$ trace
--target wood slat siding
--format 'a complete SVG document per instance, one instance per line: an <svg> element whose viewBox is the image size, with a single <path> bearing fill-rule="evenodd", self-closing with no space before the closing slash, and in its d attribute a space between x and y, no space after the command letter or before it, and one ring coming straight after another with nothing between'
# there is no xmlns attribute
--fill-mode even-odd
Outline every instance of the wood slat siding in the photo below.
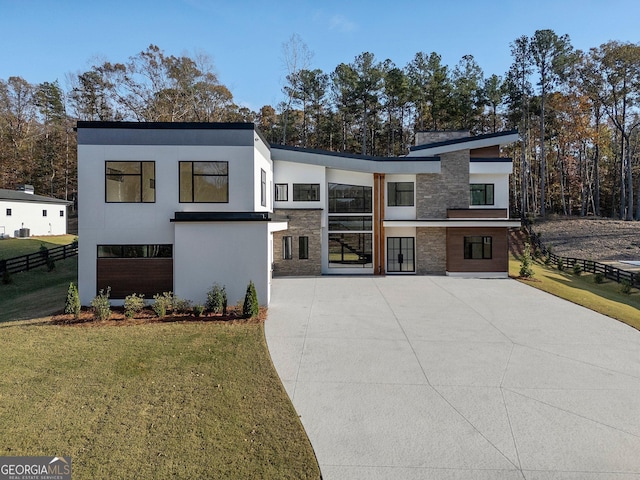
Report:
<svg viewBox="0 0 640 480"><path fill-rule="evenodd" d="M101 258L97 259L97 292L111 286L110 298L122 299L133 293L144 294L145 298L150 299L158 293L173 291L173 258L146 258L142 259Z"/></svg>
<svg viewBox="0 0 640 480"><path fill-rule="evenodd" d="M487 228L447 228L447 272L508 272L508 229L503 227ZM492 259L464 259L464 237L469 236L492 236Z"/></svg>
<svg viewBox="0 0 640 480"><path fill-rule="evenodd" d="M472 209L447 209L447 218L497 218L504 219L508 218L507 209L497 208L477 208Z"/></svg>
<svg viewBox="0 0 640 480"><path fill-rule="evenodd" d="M500 157L500 149L499 145L494 145L496 146L492 146L475 149L470 150L470 158L496 158Z"/></svg>

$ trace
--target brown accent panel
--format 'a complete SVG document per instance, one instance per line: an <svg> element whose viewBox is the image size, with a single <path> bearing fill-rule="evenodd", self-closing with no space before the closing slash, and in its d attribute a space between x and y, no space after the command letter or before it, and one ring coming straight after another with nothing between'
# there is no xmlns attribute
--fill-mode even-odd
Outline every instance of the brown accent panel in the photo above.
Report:
<svg viewBox="0 0 640 480"><path fill-rule="evenodd" d="M385 208L385 174L374 173L373 204L374 213L373 211L374 246L374 274L385 275L385 258L386 254L385 243L385 239L383 223Z"/></svg>
<svg viewBox="0 0 640 480"><path fill-rule="evenodd" d="M507 209L495 208L480 208L476 209L447 209L447 218L497 218L504 219L508 218L508 214Z"/></svg>
<svg viewBox="0 0 640 480"><path fill-rule="evenodd" d="M142 294L150 300L155 294L164 292L173 291L173 258L143 258L139 259L105 258L98 258L97 263L97 291L104 290L108 287L112 287L110 297L116 299L122 299L133 293Z"/></svg>
<svg viewBox="0 0 640 480"><path fill-rule="evenodd" d="M499 145L492 146L475 149L470 150L470 158L496 158L500 157L500 149Z"/></svg>
<svg viewBox="0 0 640 480"><path fill-rule="evenodd" d="M508 229L505 227L448 227L447 232L447 272L508 272ZM488 236L492 237L492 259L464 259L464 236Z"/></svg>

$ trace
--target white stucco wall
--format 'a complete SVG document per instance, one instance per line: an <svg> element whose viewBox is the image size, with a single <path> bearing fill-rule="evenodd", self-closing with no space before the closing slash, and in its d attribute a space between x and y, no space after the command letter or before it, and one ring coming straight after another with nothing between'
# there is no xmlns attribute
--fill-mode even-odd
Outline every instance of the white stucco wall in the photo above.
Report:
<svg viewBox="0 0 640 480"><path fill-rule="evenodd" d="M509 176L505 174L470 174L470 184L494 184L494 205L490 206L477 205L475 206L470 205L470 208L509 208Z"/></svg>
<svg viewBox="0 0 640 480"><path fill-rule="evenodd" d="M401 220L416 219L416 208L415 193L416 175L401 175L391 174L385 176L385 207L384 218L392 220ZM412 182L414 185L414 206L389 206L388 192L388 188L387 184L391 182Z"/></svg>
<svg viewBox="0 0 640 480"><path fill-rule="evenodd" d="M14 237L18 236L19 229L24 228L30 229L30 236L57 235L63 235L67 233L67 208L66 204L60 204L44 202L31 202L7 200L0 200L0 235ZM11 215L7 216L7 209L11 209ZM47 212L47 216L43 216L43 211Z"/></svg>
<svg viewBox="0 0 640 480"><path fill-rule="evenodd" d="M274 161L274 176L273 181L275 189L275 184L288 184L288 201L274 201L274 208L284 208L288 209L299 208L320 208L325 209L327 204L326 200L327 194L326 168L322 166L304 164L282 161ZM312 184L320 184L320 201L302 202L304 201L293 201L293 183Z"/></svg>

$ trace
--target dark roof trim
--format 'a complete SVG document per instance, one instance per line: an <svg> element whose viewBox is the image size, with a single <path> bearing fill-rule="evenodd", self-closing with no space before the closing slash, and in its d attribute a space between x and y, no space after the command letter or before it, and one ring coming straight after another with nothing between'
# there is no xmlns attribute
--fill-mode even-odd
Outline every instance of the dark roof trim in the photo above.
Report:
<svg viewBox="0 0 640 480"><path fill-rule="evenodd" d="M337 152L318 149L312 149L275 144L270 144L271 149L292 151L304 153L309 153L330 156L345 158L349 158L361 160L385 162L392 161L440 161L440 158L436 156L426 157L390 157L374 156L341 152Z"/></svg>
<svg viewBox="0 0 640 480"><path fill-rule="evenodd" d="M175 212L174 217L170 222L218 222L241 221L271 221L270 212Z"/></svg>
<svg viewBox="0 0 640 480"><path fill-rule="evenodd" d="M149 122L107 121L77 121L77 128L124 129L139 129L143 130L150 129L168 129L175 130L179 129L204 130L226 130L233 129L248 130L255 129L255 123L239 122L231 122L227 123L221 122Z"/></svg>
<svg viewBox="0 0 640 480"><path fill-rule="evenodd" d="M494 157L490 158L478 157L479 158L470 157L470 162L478 163L482 163L484 162L489 163L500 162L509 163L513 161L512 158L508 157Z"/></svg>
<svg viewBox="0 0 640 480"><path fill-rule="evenodd" d="M503 136L513 135L518 133L518 129L511 130L502 132L486 134L475 136L459 138L455 139L432 143L415 146L410 147L410 151L413 151L431 148L449 145L463 144L469 142L493 138L499 138Z"/></svg>

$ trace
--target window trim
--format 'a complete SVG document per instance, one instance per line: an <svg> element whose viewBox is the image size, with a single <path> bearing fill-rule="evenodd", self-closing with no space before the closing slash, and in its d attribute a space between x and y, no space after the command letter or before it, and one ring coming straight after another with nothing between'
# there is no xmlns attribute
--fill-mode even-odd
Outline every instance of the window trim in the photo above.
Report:
<svg viewBox="0 0 640 480"><path fill-rule="evenodd" d="M229 162L221 160L200 160L196 161L190 160L178 161L178 197L179 203L229 203ZM202 176L207 177L207 176L226 177L226 199L223 201L196 201L194 198L194 177L198 176ZM206 174L194 174L194 165L199 163L215 163L226 164L226 175ZM181 165L191 163L191 200L182 200L182 189L181 191L182 180Z"/></svg>
<svg viewBox="0 0 640 480"><path fill-rule="evenodd" d="M470 183L470 206L491 206L495 205L495 184L491 183ZM474 203L474 197L473 193L474 191L474 187L478 187L482 187L483 199L483 203ZM491 186L491 193L492 201L489 203L487 200L487 186ZM477 188L478 193L481 189Z"/></svg>
<svg viewBox="0 0 640 480"><path fill-rule="evenodd" d="M105 160L105 203L156 203L156 170L155 161L151 160ZM140 201L117 201L108 199L108 190L107 183L110 175L116 175L136 177L140 177ZM116 174L108 172L108 163L139 163L140 174L132 174L124 173ZM144 188L145 180L143 164L151 164L153 167L152 177L147 179L150 180L150 187L153 191L153 200L144 201Z"/></svg>
<svg viewBox="0 0 640 480"><path fill-rule="evenodd" d="M293 202L320 202L320 183L293 183ZM306 190L307 192L314 191L317 193L317 198L309 199L310 198L301 199L296 197L296 187L301 188L304 186L311 187ZM300 193L302 192L297 192Z"/></svg>
<svg viewBox="0 0 640 480"><path fill-rule="evenodd" d="M493 248L492 240L492 236L473 235L471 236L464 236L464 260L493 260L492 252ZM483 256L479 257L473 257L474 252L473 245L478 245L479 243L482 247L481 251ZM487 244L489 247L488 256L485 249ZM479 241L472 241L472 239L482 239Z"/></svg>
<svg viewBox="0 0 640 480"><path fill-rule="evenodd" d="M393 182L389 181L391 182L387 182L387 206L392 207L411 207L415 206L415 183L408 181ZM406 204L399 202L399 193L406 193L410 190L398 190L397 185L401 184L411 184L411 203ZM395 185L394 190L394 195L392 196L390 192L391 188L391 185ZM391 201L393 197L393 204Z"/></svg>
<svg viewBox="0 0 640 480"><path fill-rule="evenodd" d="M288 201L288 183L276 183L274 189L274 200L277 201ZM278 194L279 190L279 187L284 187L284 198L280 198Z"/></svg>

